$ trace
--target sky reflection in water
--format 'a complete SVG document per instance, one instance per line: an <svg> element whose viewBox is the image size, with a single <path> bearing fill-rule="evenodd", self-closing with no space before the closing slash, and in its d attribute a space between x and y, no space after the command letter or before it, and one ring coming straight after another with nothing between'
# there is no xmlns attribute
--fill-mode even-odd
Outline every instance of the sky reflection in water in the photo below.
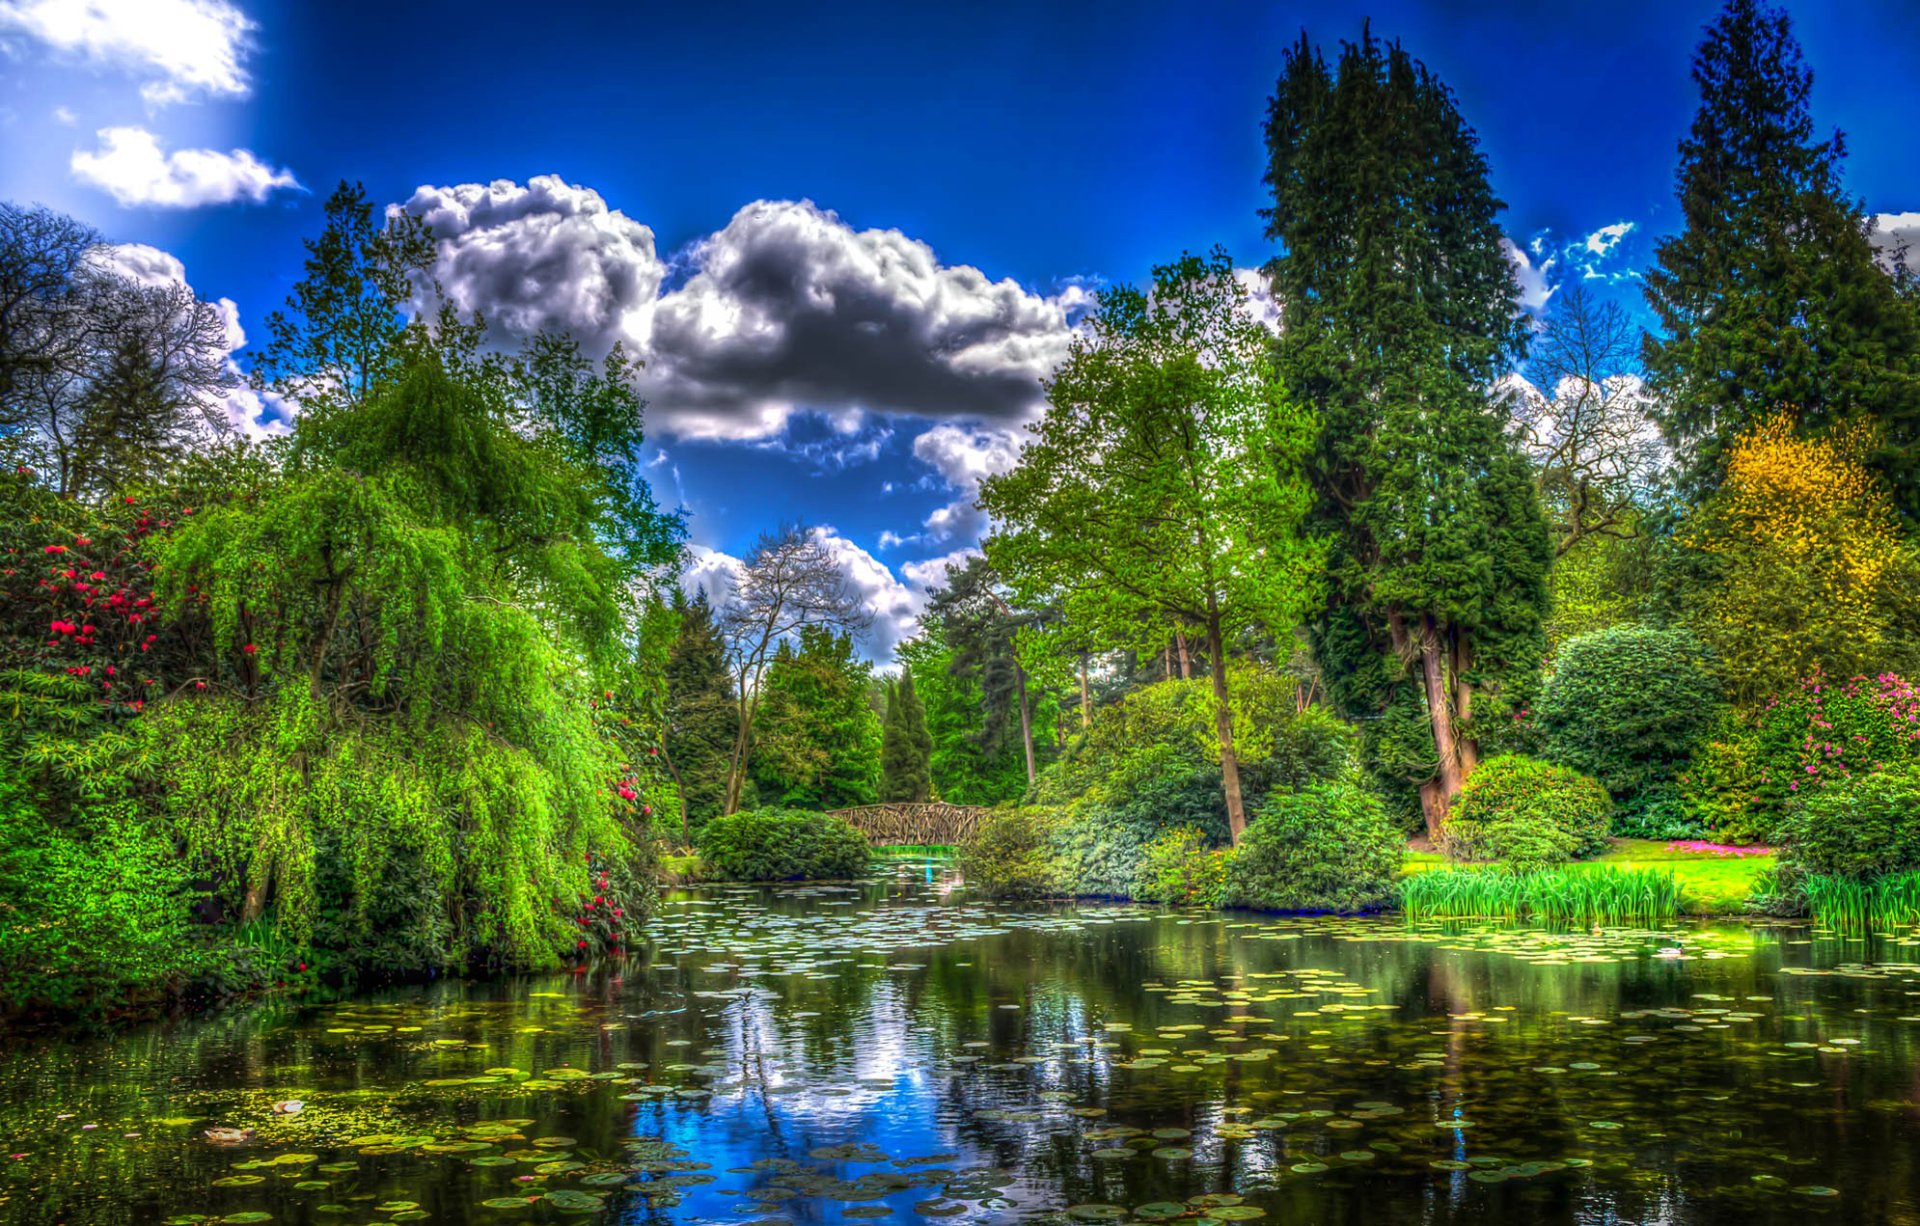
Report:
<svg viewBox="0 0 1920 1226"><path fill-rule="evenodd" d="M1126 906L984 907L907 865L873 886L682 892L666 900L649 949L617 972L411 989L332 1006L259 1008L94 1040L27 1038L0 1049L0 1223L263 1220L285 1223L606 1221L823 1223L1016 1220L1352 1222L1916 1222L1920 977L1913 935L1849 944L1789 925L1574 934L1354 920L1170 913ZM201 1138L210 1124L256 1130L252 1141L226 1149ZM274 1115L272 1102L299 1098L300 1115Z"/></svg>

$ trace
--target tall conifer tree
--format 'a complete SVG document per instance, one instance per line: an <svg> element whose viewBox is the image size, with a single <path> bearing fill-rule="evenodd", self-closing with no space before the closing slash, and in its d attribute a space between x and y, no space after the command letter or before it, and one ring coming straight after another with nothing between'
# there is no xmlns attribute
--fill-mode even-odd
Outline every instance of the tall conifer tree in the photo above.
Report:
<svg viewBox="0 0 1920 1226"><path fill-rule="evenodd" d="M1328 595L1312 631L1331 697L1345 715L1362 720L1372 764L1380 775L1417 791L1429 831L1438 835L1450 803L1478 759L1475 723L1500 696L1538 676L1549 542L1526 464L1507 437L1508 412L1488 391L1519 351L1524 330L1484 159L1448 88L1402 49L1365 36L1343 48L1336 71L1304 37L1287 55L1268 117L1269 234L1283 249L1268 267L1285 322L1276 360L1289 391L1319 414L1319 434L1308 466L1318 497L1313 526L1330 543Z"/></svg>
<svg viewBox="0 0 1920 1226"><path fill-rule="evenodd" d="M1785 13L1749 0L1730 0L1694 56L1693 73L1702 102L1681 148L1677 182L1686 229L1661 243L1646 282L1647 300L1660 320L1661 334L1646 339L1645 356L1651 381L1663 404L1663 428L1679 454L1685 480L1695 495L1711 492L1722 478L1724 450L1754 422L1786 409L1810 432L1862 417L1874 421L1881 442L1874 463L1888 476L1907 515L1920 512L1920 313L1875 259L1870 220L1841 187L1842 135L1817 140L1809 108L1812 79Z"/></svg>

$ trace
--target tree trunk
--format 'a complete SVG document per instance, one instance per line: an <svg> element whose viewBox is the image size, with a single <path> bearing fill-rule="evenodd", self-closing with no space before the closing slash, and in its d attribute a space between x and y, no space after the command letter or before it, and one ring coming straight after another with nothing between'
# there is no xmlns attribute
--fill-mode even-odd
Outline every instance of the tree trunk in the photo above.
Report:
<svg viewBox="0 0 1920 1226"><path fill-rule="evenodd" d="M1231 839L1234 845L1238 846L1246 824L1244 804L1236 755L1233 743L1232 718L1222 637L1218 615L1209 620L1206 643L1211 665L1212 690L1215 703L1215 726L1220 748L1224 790Z"/></svg>
<svg viewBox="0 0 1920 1226"><path fill-rule="evenodd" d="M1192 660L1187 641L1182 630L1176 628L1175 634L1177 650L1180 667L1180 675L1182 680L1190 680L1192 675Z"/></svg>
<svg viewBox="0 0 1920 1226"><path fill-rule="evenodd" d="M739 704L740 718L733 752L730 761L726 788L723 800L722 816L730 815L737 812L743 790L745 772L750 744L752 711L749 703L743 699Z"/></svg>
<svg viewBox="0 0 1920 1226"><path fill-rule="evenodd" d="M1087 662L1087 653L1083 651L1079 655L1079 669L1081 724L1083 732L1090 728L1091 718L1091 704Z"/></svg>
<svg viewBox="0 0 1920 1226"><path fill-rule="evenodd" d="M1019 711L1027 777L1030 785L1034 782L1036 775L1035 760L1026 675L1023 668L1016 659L1014 664L1019 703Z"/></svg>
<svg viewBox="0 0 1920 1226"><path fill-rule="evenodd" d="M1418 663L1422 676L1431 729L1438 759L1436 778L1421 784L1420 795L1429 838L1437 844L1441 841L1448 810L1459 793L1464 776L1445 658L1439 632L1431 616L1423 616L1418 633Z"/></svg>

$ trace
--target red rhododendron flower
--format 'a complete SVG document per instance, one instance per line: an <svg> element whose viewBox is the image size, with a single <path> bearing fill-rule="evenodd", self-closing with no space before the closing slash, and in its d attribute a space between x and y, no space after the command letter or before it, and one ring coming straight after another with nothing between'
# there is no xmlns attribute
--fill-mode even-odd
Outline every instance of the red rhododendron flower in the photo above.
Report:
<svg viewBox="0 0 1920 1226"><path fill-rule="evenodd" d="M241 651L243 654L251 656L257 652L257 645L249 643L242 646Z"/></svg>
<svg viewBox="0 0 1920 1226"><path fill-rule="evenodd" d="M67 547L59 544L45 546L44 552L48 554L61 554L67 552Z"/></svg>

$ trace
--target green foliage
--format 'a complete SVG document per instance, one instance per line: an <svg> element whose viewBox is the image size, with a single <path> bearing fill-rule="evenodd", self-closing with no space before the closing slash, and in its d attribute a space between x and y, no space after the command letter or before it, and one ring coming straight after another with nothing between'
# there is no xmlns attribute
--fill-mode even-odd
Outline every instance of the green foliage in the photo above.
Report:
<svg viewBox="0 0 1920 1226"><path fill-rule="evenodd" d="M1613 805L1604 788L1591 777L1574 770L1518 755L1505 755L1484 761L1469 778L1446 824L1446 851L1456 859L1499 861L1518 871L1549 867L1596 854L1606 848Z"/></svg>
<svg viewBox="0 0 1920 1226"><path fill-rule="evenodd" d="M1138 901L1185 906L1217 906L1222 898L1233 853L1232 849L1220 847L1202 831L1189 827L1178 827L1156 838L1143 849L1131 894Z"/></svg>
<svg viewBox="0 0 1920 1226"><path fill-rule="evenodd" d="M1769 701L1756 713L1728 713L1698 749L1680 781L1681 793L1689 813L1726 842L1765 842L1777 836L1779 825L1795 804L1837 782L1920 762L1920 688L1893 673L1836 681L1817 672Z"/></svg>
<svg viewBox="0 0 1920 1226"><path fill-rule="evenodd" d="M1053 833L1059 817L1053 810L1035 806L1023 807L1006 806L995 809L959 849L958 864L963 878L971 889L988 898L1018 900L1045 897L1062 892L1053 853Z"/></svg>
<svg viewBox="0 0 1920 1226"><path fill-rule="evenodd" d="M960 657L948 643L945 620L923 617L921 634L896 647L896 658L915 672L916 693L923 703L930 742L929 765L933 794L950 804L993 805L1019 800L1028 788L1022 743L1017 735L999 735L1008 725L982 690L983 669L964 668ZM1052 742L1054 726L1052 703L1042 703L1034 710L1036 751Z"/></svg>
<svg viewBox="0 0 1920 1226"><path fill-rule="evenodd" d="M1799 881L1799 896L1804 899L1806 910L1818 924L1852 934L1886 932L1920 923L1920 871L1904 870L1869 879L1832 875L1810 874Z"/></svg>
<svg viewBox="0 0 1920 1226"><path fill-rule="evenodd" d="M844 819L818 812L775 808L744 811L712 819L701 831L697 845L709 879L760 882L854 878L867 871L871 853L866 840Z"/></svg>
<svg viewBox="0 0 1920 1226"><path fill-rule="evenodd" d="M1539 715L1546 732L1546 756L1554 762L1594 776L1618 802L1630 803L1673 782L1688 763L1693 748L1715 721L1720 691L1699 642L1687 633L1626 624L1575 638L1563 646L1539 703Z"/></svg>
<svg viewBox="0 0 1920 1226"><path fill-rule="evenodd" d="M1394 896L1393 881L1405 857L1405 842L1379 798L1353 783L1328 783L1293 794L1271 796L1262 805L1233 856L1222 895L1222 904L1266 910L1359 912L1388 906Z"/></svg>
<svg viewBox="0 0 1920 1226"><path fill-rule="evenodd" d="M1411 874L1398 884L1401 909L1408 920L1466 919L1537 923L1564 929L1588 929L1598 926L1642 926L1671 921L1680 915L1683 891L1672 870L1590 866L1571 869L1517 872L1507 868L1437 870Z"/></svg>
<svg viewBox="0 0 1920 1226"><path fill-rule="evenodd" d="M135 804L127 800L94 806L56 826L35 810L25 782L0 765L0 1016L39 1011L66 1014L103 1011L180 987L198 966L200 947L188 930L188 906L194 897L188 869L163 826L143 818Z"/></svg>
<svg viewBox="0 0 1920 1226"><path fill-rule="evenodd" d="M817 624L800 627L796 642L782 642L771 660L755 715L752 773L761 798L788 807L834 809L874 803L879 797L882 722L870 703L871 668L854 656L851 636Z"/></svg>
<svg viewBox="0 0 1920 1226"><path fill-rule="evenodd" d="M676 777L683 809L678 837L683 844L690 844L692 834L723 809L727 772L739 727L739 705L725 661L725 649L712 610L703 593L690 600L676 588L671 606L678 619L678 631L664 664L667 695L664 735L665 764Z"/></svg>
<svg viewBox="0 0 1920 1226"><path fill-rule="evenodd" d="M1660 244L1646 283L1647 298L1662 326L1645 350L1650 378L1686 482L1696 493L1713 489L1720 479L1725 448L1758 414L1793 405L1804 428L1815 431L1849 420L1872 420L1885 429L1877 463L1892 482L1907 516L1920 506L1920 314L1879 264L1870 239L1871 223L1840 183L1842 140L1817 138L1810 106L1812 79L1784 11L1762 7L1758 0L1730 0L1694 56L1693 75L1702 99L1690 132L1680 145L1679 187L1685 229Z"/></svg>
<svg viewBox="0 0 1920 1226"><path fill-rule="evenodd" d="M932 745L923 707L915 690L912 668L903 667L899 682L888 684L881 751L881 780L878 798L883 802L921 802L931 798L930 764Z"/></svg>
<svg viewBox="0 0 1920 1226"><path fill-rule="evenodd" d="M1303 38L1287 55L1267 116L1269 235L1283 249L1267 267L1286 322L1275 345L1278 371L1293 395L1317 417L1318 432L1307 465L1318 500L1311 525L1328 543L1326 601L1313 622L1314 649L1336 710L1363 723L1367 767L1403 803L1418 794L1433 835L1460 780L1461 741L1471 741L1495 694L1523 701L1539 669L1550 544L1528 463L1508 434L1509 412L1485 390L1516 357L1526 333L1484 158L1449 89L1398 46L1367 36L1343 47L1336 70ZM1448 699L1428 706L1427 689Z"/></svg>
<svg viewBox="0 0 1920 1226"><path fill-rule="evenodd" d="M1048 388L1049 406L1012 471L984 480L979 502L1000 527L983 545L989 560L1029 607L1056 604L1082 643L1117 649L1152 649L1175 631L1190 631L1203 642L1210 661L1228 819L1237 834L1245 815L1230 724L1225 644L1244 629L1261 625L1274 634L1290 634L1316 587L1321 552L1300 531L1311 497L1300 465L1313 432L1312 416L1284 394L1271 366L1269 335L1246 308L1246 290L1222 252L1205 260L1191 256L1155 269L1152 291L1120 286L1100 293L1100 307Z"/></svg>
<svg viewBox="0 0 1920 1226"><path fill-rule="evenodd" d="M1556 656L1566 643L1579 637L1641 620L1653 602L1658 545L1642 513L1632 513L1620 527L1619 533L1587 533L1552 561L1548 577L1549 608L1544 625L1549 656Z"/></svg>
<svg viewBox="0 0 1920 1226"><path fill-rule="evenodd" d="M254 380L309 405L359 402L399 373L425 328L408 324L403 310L415 292L415 279L432 266L435 254L432 238L421 219L404 213L390 220L379 218L362 185L341 182L325 201L326 223L320 236L306 241L305 275L294 287L284 310L271 312L266 320L267 342L253 360Z"/></svg>
<svg viewBox="0 0 1920 1226"><path fill-rule="evenodd" d="M1780 828L1784 862L1808 874L1864 880L1920 868L1920 764L1909 764L1898 768L1834 781L1798 803L1789 812Z"/></svg>

